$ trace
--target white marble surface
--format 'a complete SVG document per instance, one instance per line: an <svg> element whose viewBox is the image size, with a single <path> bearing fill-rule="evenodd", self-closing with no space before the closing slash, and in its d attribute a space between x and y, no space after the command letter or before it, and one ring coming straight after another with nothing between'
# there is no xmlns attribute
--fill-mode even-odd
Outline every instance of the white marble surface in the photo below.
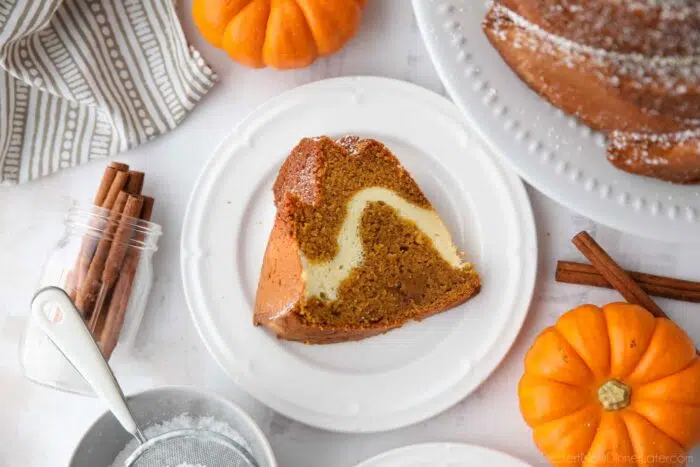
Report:
<svg viewBox="0 0 700 467"><path fill-rule="evenodd" d="M342 52L309 68L293 72L251 71L230 62L223 53L206 45L193 28L187 1L182 6L183 25L189 38L218 72L222 80L179 129L147 145L118 157L148 174L147 188L159 201L156 217L165 230L156 260L156 281L131 361L115 369L128 393L165 384L188 384L219 391L249 410L269 437L282 467L349 467L366 458L391 448L418 442L437 441L471 442L502 450L536 465L544 465L518 412L516 390L525 351L538 332L565 311L583 302L604 303L618 298L614 292L553 283L554 260L580 258L568 241L578 230L587 229L626 267L700 279L700 250L697 246L663 243L619 233L581 218L529 188L539 231L540 265L536 292L526 325L506 360L480 389L449 411L417 425L387 433L367 435L347 435L324 432L299 424L272 412L234 386L211 359L191 323L180 283L178 248L181 223L190 190L202 164L234 125L254 107L285 89L326 77L363 74L387 76L410 81L441 93L442 88L420 39L408 0L382 0L369 3L360 35ZM0 395L0 467L64 466L82 433L104 409L98 401L49 390L24 380L17 361L18 341L45 257L61 235L63 215L71 205L90 200L105 163L96 162L29 185L0 189ZM663 307L700 343L700 311L697 306L661 300Z"/></svg>

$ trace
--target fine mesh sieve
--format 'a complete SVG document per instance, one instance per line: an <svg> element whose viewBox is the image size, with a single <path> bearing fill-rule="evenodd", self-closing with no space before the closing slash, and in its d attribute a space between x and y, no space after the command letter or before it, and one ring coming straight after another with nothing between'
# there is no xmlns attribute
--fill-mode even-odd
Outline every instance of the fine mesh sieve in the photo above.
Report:
<svg viewBox="0 0 700 467"><path fill-rule="evenodd" d="M184 464L188 466L224 467L258 467L257 463L244 447L224 435L211 431L199 429L183 429L169 432L155 437L140 445L125 461L125 467L147 467L180 466Z"/></svg>
<svg viewBox="0 0 700 467"><path fill-rule="evenodd" d="M98 346L70 298L62 289L48 286L37 293L32 302L32 316L38 325L105 402L112 413L122 426L139 441L140 445L126 460L125 467L258 467L258 463L242 445L222 434L204 429L181 429L170 431L147 440L136 423L127 405L122 391Z"/></svg>

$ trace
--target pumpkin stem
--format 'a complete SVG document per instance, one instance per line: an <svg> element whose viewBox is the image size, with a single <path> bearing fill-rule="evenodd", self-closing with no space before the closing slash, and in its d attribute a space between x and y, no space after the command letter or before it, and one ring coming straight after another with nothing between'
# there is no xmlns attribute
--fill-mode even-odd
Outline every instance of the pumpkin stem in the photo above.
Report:
<svg viewBox="0 0 700 467"><path fill-rule="evenodd" d="M628 386L616 380L610 380L600 386L598 393L598 399L606 411L613 411L622 409L626 407L630 404L631 396L631 388Z"/></svg>

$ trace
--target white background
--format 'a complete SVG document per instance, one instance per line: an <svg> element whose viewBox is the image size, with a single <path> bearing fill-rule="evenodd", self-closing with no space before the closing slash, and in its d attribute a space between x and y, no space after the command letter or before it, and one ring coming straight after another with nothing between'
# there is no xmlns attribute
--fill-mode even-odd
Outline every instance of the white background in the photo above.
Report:
<svg viewBox="0 0 700 467"><path fill-rule="evenodd" d="M540 266L535 296L525 327L505 361L479 390L447 412L423 423L393 432L368 435L342 435L309 428L272 412L234 386L209 356L192 325L181 288L179 265L179 236L186 203L197 174L218 143L251 109L284 90L323 78L347 75L379 75L410 81L443 94L443 90L420 39L408 0L369 1L360 34L342 52L307 69L290 72L248 70L228 60L224 53L207 45L198 35L189 17L189 2L180 5L186 34L220 76L220 82L177 130L117 158L147 173L146 191L157 198L155 221L162 224L165 232L155 259L156 281L130 363L115 368L128 393L160 385L186 384L219 391L244 407L267 433L282 467L348 467L385 450L417 442L452 441L475 443L510 453L536 465L547 465L536 449L518 411L516 389L525 352L537 333L566 310L585 302L601 304L620 299L614 292L554 283L553 276L556 259L582 259L568 241L576 232L587 228L625 267L700 280L700 247L658 242L616 232L595 224L563 208L529 188L538 227ZM17 361L18 342L44 259L61 235L63 214L74 204L90 202L105 165L98 161L31 184L0 190L0 465L9 467L64 466L82 434L103 409L98 401L46 389L24 380ZM700 306L661 300L660 305L700 343Z"/></svg>

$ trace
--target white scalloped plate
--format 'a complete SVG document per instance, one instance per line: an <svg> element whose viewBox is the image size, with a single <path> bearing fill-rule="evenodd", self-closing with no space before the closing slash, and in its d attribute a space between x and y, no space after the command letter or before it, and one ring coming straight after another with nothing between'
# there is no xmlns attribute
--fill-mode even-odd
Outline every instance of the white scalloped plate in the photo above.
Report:
<svg viewBox="0 0 700 467"><path fill-rule="evenodd" d="M451 443L428 443L408 446L392 450L360 463L355 467L483 467L487 466L508 467L530 467L529 465L511 456L497 451L474 445Z"/></svg>
<svg viewBox="0 0 700 467"><path fill-rule="evenodd" d="M502 163L487 155L475 144L457 108L445 98L413 85L388 79L363 77L327 80L297 88L267 102L245 119L217 150L203 170L192 193L183 227L181 268L186 298L194 321L208 349L230 377L260 401L290 418L325 429L350 432L366 432L392 429L423 420L453 405L482 383L504 357L521 328L532 295L537 263L535 228L530 204L521 181ZM483 277L482 293L456 309L383 335L358 342L310 347L277 339L266 330L252 325L252 308L263 255L275 214L271 186L281 163L300 138L323 134L338 137L345 134L373 137L386 143L415 177L453 232L457 244L465 250Z"/></svg>
<svg viewBox="0 0 700 467"><path fill-rule="evenodd" d="M528 183L563 205L596 221L633 234L668 241L698 241L700 228L700 188L696 186L678 186L653 179L630 175L613 167L606 159L604 137L565 115L529 89L504 62L482 32L481 24L490 3L483 0L413 0L414 10L426 45L445 87L470 124L485 141L495 154L506 159Z"/></svg>

